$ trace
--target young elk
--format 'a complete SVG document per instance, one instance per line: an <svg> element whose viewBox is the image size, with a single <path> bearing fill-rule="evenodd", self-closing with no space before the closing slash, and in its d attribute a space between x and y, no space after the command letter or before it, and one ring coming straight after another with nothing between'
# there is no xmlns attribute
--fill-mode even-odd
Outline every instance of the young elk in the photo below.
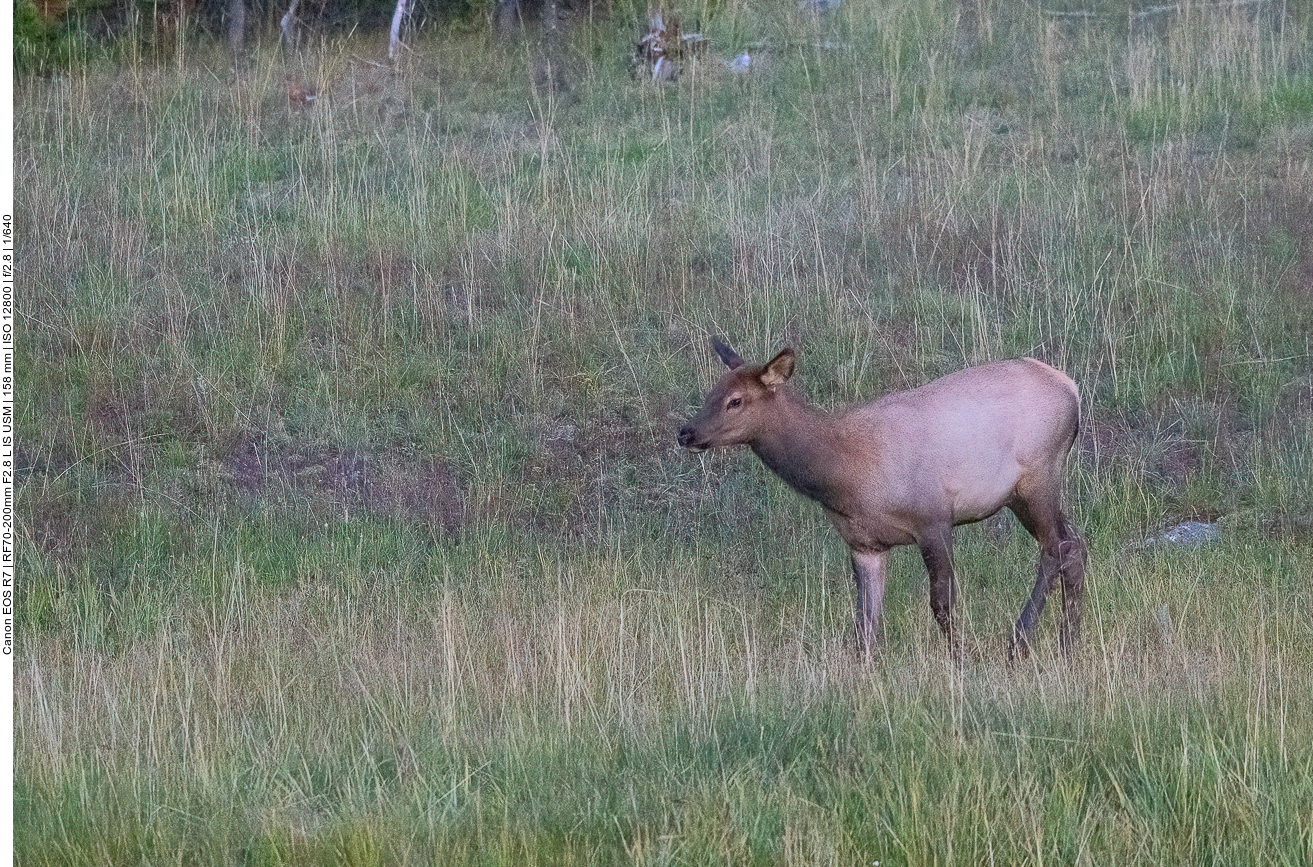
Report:
<svg viewBox="0 0 1313 867"><path fill-rule="evenodd" d="M1064 603L1060 642L1065 652L1073 650L1079 630L1087 547L1061 509L1065 462L1080 423L1077 385L1065 374L1033 358L996 362L955 372L915 389L891 394L831 416L809 406L788 384L796 363L793 351L786 348L764 365L750 365L717 339L712 346L729 369L709 393L701 410L678 433L678 444L693 451L745 443L776 474L803 495L819 502L849 547L856 586L856 634L859 650L869 655L876 636L884 591L888 550L899 545L917 545L929 573L931 610L955 657L961 651L952 611L955 593L951 548L954 525L980 521L1007 506L1039 544L1038 578L1012 632L1009 657L1028 655L1035 624L1057 579L1061 576Z"/></svg>

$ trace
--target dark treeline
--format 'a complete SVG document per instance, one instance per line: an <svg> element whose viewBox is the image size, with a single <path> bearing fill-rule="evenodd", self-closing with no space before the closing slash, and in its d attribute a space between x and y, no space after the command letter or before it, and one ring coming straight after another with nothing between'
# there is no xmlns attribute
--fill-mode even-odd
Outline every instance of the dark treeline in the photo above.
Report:
<svg viewBox="0 0 1313 867"><path fill-rule="evenodd" d="M93 40L118 39L135 30L184 26L197 35L228 39L234 8L233 0L34 0L20 0L18 7L27 6L26 23L38 23L57 33L66 34L74 30ZM386 29L396 6L394 0L303 0L298 4L297 17L306 26L329 32L353 29ZM483 13L488 0L412 0L411 21L467 19ZM290 5L290 0L244 0L245 26L251 36L258 31L276 27Z"/></svg>
<svg viewBox="0 0 1313 867"><path fill-rule="evenodd" d="M236 50L262 35L278 36L282 21L292 7L292 0L17 0L15 7L14 64L18 73L43 72L72 65L87 57L122 51L129 46L169 52L181 38L224 42ZM454 22L486 22L500 32L510 32L525 23L533 23L563 7L598 5L587 0L409 0L406 11L406 29L411 32L428 24ZM294 15L299 31L326 34L349 32L387 32L397 7L397 0L297 0Z"/></svg>

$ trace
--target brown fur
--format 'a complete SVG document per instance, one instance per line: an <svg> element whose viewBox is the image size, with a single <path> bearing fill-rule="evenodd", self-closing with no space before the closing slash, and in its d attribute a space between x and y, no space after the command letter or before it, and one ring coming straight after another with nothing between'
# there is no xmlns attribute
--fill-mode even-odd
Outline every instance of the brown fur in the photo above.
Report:
<svg viewBox="0 0 1313 867"><path fill-rule="evenodd" d="M1040 545L1038 577L1013 630L1010 654L1027 655L1035 624L1051 589L1061 576L1064 599L1061 644L1068 652L1075 646L1080 624L1086 546L1061 509L1066 460L1080 424L1077 385L1063 373L1031 357L997 362L955 372L913 390L890 394L831 416L811 407L787 385L796 363L793 350L785 349L764 365L748 365L723 342L712 344L729 369L708 395L703 407L679 433L679 444L694 451L746 443L773 472L802 494L819 502L850 548L856 589L856 632L860 650L869 653L877 631L884 589L887 552L898 545L917 545L930 575L932 611L954 655L961 651L952 611L955 592L952 561L953 526L985 519L1007 506Z"/></svg>

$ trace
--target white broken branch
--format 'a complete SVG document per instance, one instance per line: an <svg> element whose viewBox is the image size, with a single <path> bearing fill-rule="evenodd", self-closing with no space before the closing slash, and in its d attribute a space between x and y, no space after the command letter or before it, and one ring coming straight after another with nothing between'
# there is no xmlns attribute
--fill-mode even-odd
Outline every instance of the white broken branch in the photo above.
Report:
<svg viewBox="0 0 1313 867"><path fill-rule="evenodd" d="M389 60L395 61L402 47L400 35L403 22L408 14L409 0L397 0L390 28L388 55Z"/></svg>
<svg viewBox="0 0 1313 867"><path fill-rule="evenodd" d="M297 48L299 33L297 25L296 13L300 0L292 0L291 4L280 20L280 37L283 49L288 52Z"/></svg>

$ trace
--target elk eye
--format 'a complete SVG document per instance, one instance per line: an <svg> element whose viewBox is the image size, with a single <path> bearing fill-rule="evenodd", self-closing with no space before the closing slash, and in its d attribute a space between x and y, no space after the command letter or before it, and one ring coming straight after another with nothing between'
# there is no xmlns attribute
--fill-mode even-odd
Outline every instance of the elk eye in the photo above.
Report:
<svg viewBox="0 0 1313 867"><path fill-rule="evenodd" d="M730 399L727 404L727 409L736 409L742 406L743 401L741 397L736 396Z"/></svg>

